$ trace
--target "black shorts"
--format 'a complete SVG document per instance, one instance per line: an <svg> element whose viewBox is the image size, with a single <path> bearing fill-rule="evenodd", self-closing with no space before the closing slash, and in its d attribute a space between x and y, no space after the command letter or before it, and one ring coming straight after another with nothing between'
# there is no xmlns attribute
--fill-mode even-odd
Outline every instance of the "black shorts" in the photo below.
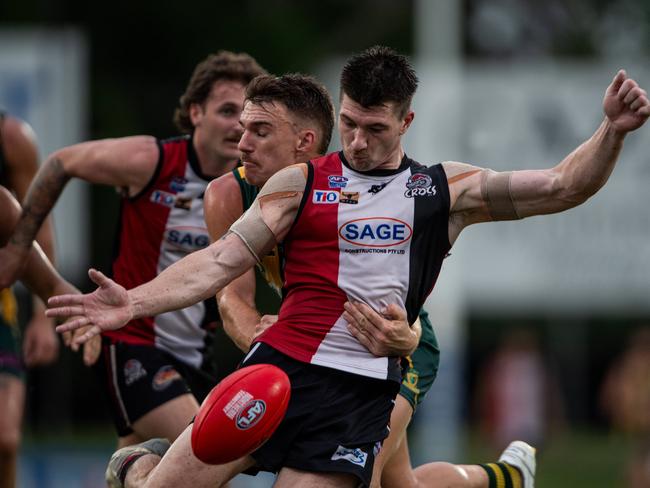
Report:
<svg viewBox="0 0 650 488"><path fill-rule="evenodd" d="M291 397L285 418L273 435L261 448L251 454L257 465L249 474L260 471L278 472L283 466L312 472L349 473L355 475L366 485L370 484L375 457L389 432L388 426L395 399L400 386L397 382L370 378L297 361L262 343L257 343L241 366L265 363L274 364L286 372L291 382Z"/></svg>
<svg viewBox="0 0 650 488"><path fill-rule="evenodd" d="M117 432L120 437L133 433L132 424L144 415L159 406L175 398L188 393L192 393L200 404L217 382L205 373L184 363L167 353L152 346L127 344L122 342L113 342L103 337L101 355L94 368L108 395L110 408Z"/></svg>

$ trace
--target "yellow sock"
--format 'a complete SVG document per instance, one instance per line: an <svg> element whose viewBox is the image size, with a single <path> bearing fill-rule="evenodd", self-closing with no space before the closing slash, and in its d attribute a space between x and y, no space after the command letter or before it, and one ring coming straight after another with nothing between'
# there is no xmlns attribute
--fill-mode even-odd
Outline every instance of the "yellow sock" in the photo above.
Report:
<svg viewBox="0 0 650 488"><path fill-rule="evenodd" d="M523 484L521 475L518 469L504 462L494 463L482 464L480 465L487 473L489 481L489 488L522 488Z"/></svg>

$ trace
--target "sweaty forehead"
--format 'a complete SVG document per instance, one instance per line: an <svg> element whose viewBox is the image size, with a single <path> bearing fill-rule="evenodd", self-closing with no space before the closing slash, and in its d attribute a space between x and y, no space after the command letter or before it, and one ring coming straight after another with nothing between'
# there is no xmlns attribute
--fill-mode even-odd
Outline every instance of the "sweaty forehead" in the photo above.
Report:
<svg viewBox="0 0 650 488"><path fill-rule="evenodd" d="M244 103L244 108L240 116L240 121L243 125L252 124L258 124L263 123L275 126L285 124L291 124L292 122L289 116L286 108L282 103L275 102L254 103L248 100Z"/></svg>

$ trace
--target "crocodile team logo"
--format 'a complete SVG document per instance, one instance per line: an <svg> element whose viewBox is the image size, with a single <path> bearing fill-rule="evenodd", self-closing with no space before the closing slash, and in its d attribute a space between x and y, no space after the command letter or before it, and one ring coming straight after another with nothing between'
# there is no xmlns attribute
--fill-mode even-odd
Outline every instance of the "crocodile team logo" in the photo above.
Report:
<svg viewBox="0 0 650 488"><path fill-rule="evenodd" d="M437 193L435 185L434 186L430 176L422 173L416 173L410 176L406 184L407 189L404 194L405 197L410 198L418 196L433 196Z"/></svg>

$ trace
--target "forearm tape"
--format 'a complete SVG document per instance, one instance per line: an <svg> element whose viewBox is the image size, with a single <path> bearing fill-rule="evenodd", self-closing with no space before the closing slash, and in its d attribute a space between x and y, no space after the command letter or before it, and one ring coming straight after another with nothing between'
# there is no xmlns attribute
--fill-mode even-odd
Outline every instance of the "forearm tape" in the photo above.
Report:
<svg viewBox="0 0 650 488"><path fill-rule="evenodd" d="M253 204L246 213L231 226L230 231L237 234L260 264L264 256L276 245L277 239L263 218L262 206L278 199L294 197L305 190L306 178L303 168L297 166L292 166L271 177L261 190Z"/></svg>
<svg viewBox="0 0 650 488"><path fill-rule="evenodd" d="M483 170L481 176L481 192L483 199L486 203L490 215L493 220L514 220L522 218L518 214L515 207L515 203L512 197L510 184L511 182L512 172L495 173L489 170Z"/></svg>

